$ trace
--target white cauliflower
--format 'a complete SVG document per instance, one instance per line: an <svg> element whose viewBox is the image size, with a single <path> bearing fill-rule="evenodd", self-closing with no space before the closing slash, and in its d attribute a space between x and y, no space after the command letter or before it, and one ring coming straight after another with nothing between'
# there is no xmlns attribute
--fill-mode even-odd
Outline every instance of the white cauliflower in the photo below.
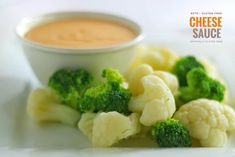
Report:
<svg viewBox="0 0 235 157"><path fill-rule="evenodd" d="M176 76L168 72L162 71L155 71L154 74L155 75L162 79L164 82L169 88L173 94L176 94L178 90L179 86L179 84L178 80Z"/></svg>
<svg viewBox="0 0 235 157"><path fill-rule="evenodd" d="M39 123L46 122L59 122L64 123L70 125L76 125L80 117L80 113L77 111L65 105L59 103L59 102L56 97L52 94L50 90L46 88L39 88L41 89L36 89L32 91L28 99L27 107L27 111L30 117L35 121Z"/></svg>
<svg viewBox="0 0 235 157"><path fill-rule="evenodd" d="M226 143L227 139L227 131L231 131L235 129L235 113L233 109L229 106L227 105L223 105L218 102L213 100L203 99L199 99L190 102L184 105L175 113L174 118L179 120L189 129L190 133L191 136L199 141L202 146L211 147L218 147L222 146Z"/></svg>
<svg viewBox="0 0 235 157"><path fill-rule="evenodd" d="M142 64L140 65L131 71L128 78L129 86L130 89L133 96L137 96L143 93L144 89L143 84L141 82L141 78L148 75L153 73L154 72L151 66L150 66L146 64Z"/></svg>
<svg viewBox="0 0 235 157"><path fill-rule="evenodd" d="M85 134L91 141L92 137L92 131L94 118L97 116L97 113L87 112L88 113L83 113L79 122L78 125L79 129L83 132L81 133Z"/></svg>
<svg viewBox="0 0 235 157"><path fill-rule="evenodd" d="M165 84L169 87L172 93L175 94L177 91L179 87L179 84L177 79L176 76L168 72L164 71L154 71L152 67L149 65L145 64L141 64L130 72L129 77L128 76L129 87L131 91L133 96L137 96L143 93L144 92L144 88L142 83L141 80L142 77L152 74L157 76L163 80Z"/></svg>
<svg viewBox="0 0 235 157"><path fill-rule="evenodd" d="M176 108L175 105L174 97L170 90L166 85L159 77L152 75L147 75L142 78L141 81L143 85L144 91L145 92L141 95L134 97L130 100L129 106L129 110L133 112L143 113L142 114L140 118L140 122L145 126L149 126L153 125L156 121L164 120L171 117L175 111Z"/></svg>
<svg viewBox="0 0 235 157"><path fill-rule="evenodd" d="M86 113L82 114L82 117L78 124L78 126L83 133L89 137L92 142L93 145L96 146L101 147L105 147L110 146L118 142L123 139L127 138L138 133L140 130L139 118L138 114L134 113L133 112L130 116L126 116L114 111L115 112L109 112L107 113L103 112L95 114L96 113Z"/></svg>
<svg viewBox="0 0 235 157"><path fill-rule="evenodd" d="M171 69L175 62L179 57L179 56L172 52L167 49L161 48L155 46L147 45L141 44L143 45L139 45L136 50L136 55L133 60L131 66L128 68L127 73L127 74L135 68L141 64L147 64L151 66L154 70L159 70L168 71Z"/></svg>

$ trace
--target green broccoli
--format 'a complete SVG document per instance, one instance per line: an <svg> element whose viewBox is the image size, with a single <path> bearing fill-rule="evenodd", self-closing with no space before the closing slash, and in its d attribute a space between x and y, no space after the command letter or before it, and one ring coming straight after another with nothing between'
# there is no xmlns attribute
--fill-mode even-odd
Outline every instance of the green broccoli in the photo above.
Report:
<svg viewBox="0 0 235 157"><path fill-rule="evenodd" d="M192 144L192 140L190 135L188 129L181 124L178 120L172 119L167 119L167 120L159 122L156 123L153 127L151 131L151 134L154 141L161 147L190 147Z"/></svg>
<svg viewBox="0 0 235 157"><path fill-rule="evenodd" d="M188 86L184 87L181 87L179 90L179 100L185 103L189 101L194 100L200 98L204 98L213 99L218 101L222 101L224 99L225 87L223 84L218 81L213 79L206 74L206 71L200 68L195 68L188 72L187 76L187 80Z"/></svg>
<svg viewBox="0 0 235 157"><path fill-rule="evenodd" d="M78 109L78 105L85 91L91 86L93 78L87 71L80 69L73 70L69 69L63 69L56 71L50 78L48 84L48 85L54 92L58 97L61 103L63 103L70 106L75 109Z"/></svg>
<svg viewBox="0 0 235 157"><path fill-rule="evenodd" d="M123 80L124 80L122 76L117 70L110 68L105 68L102 73L102 77L106 78L106 82L98 84L97 86L89 88L85 93L83 98L80 104L80 112L84 113L85 112L91 111L96 112L101 111L105 112L114 111L125 114L129 114L128 105L128 103L131 97L131 95L130 91L122 86Z"/></svg>
<svg viewBox="0 0 235 157"><path fill-rule="evenodd" d="M204 69L204 67L201 63L197 61L195 57L191 56L188 56L184 57L178 60L174 65L171 71L172 73L176 75L179 81L180 86L187 86L187 82L186 78L187 74L191 69L196 68L200 68Z"/></svg>
<svg viewBox="0 0 235 157"><path fill-rule="evenodd" d="M106 78L107 82L110 83L117 83L119 84L123 82L124 80L123 76L118 72L118 70L111 68L107 68L105 69L104 69L102 73L102 77Z"/></svg>

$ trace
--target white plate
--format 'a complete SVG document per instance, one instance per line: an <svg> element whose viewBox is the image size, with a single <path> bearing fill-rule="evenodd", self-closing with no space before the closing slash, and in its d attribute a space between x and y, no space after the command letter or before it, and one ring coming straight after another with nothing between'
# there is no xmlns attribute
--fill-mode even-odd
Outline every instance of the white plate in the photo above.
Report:
<svg viewBox="0 0 235 157"><path fill-rule="evenodd" d="M195 156L205 157L209 155L215 157L224 156L228 157L231 156L235 156L235 136L231 135L228 142L224 148L190 148L166 149L150 147L152 148L126 148L120 147L99 149L97 148L92 148L90 143L86 137L77 129L59 124L49 124L40 126L31 122L25 111L27 96L32 88L30 82L16 78L0 77L0 152L0 156L15 156L19 157L34 156L48 156L52 157L73 156L85 157L96 156L108 157L115 156L141 157L146 156L182 157ZM235 76L235 70L232 69L235 67L234 56L229 50L234 50L233 46L227 46L217 45L206 46L198 45L192 45L187 48L182 45L169 43L167 44L162 44L172 48L183 53L183 54L188 53L188 50L195 50L190 52L197 55L205 55L215 61L225 78L230 88L233 97L235 97L235 88L234 84ZM202 52L207 52L206 54Z"/></svg>

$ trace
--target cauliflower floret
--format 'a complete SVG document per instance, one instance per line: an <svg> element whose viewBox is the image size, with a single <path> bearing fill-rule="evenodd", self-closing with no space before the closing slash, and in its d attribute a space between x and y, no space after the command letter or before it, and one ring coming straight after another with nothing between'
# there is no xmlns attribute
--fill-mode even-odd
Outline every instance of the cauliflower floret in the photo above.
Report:
<svg viewBox="0 0 235 157"><path fill-rule="evenodd" d="M137 96L143 93L144 89L142 84L141 82L141 78L148 75L153 73L154 72L151 66L150 66L146 64L142 64L140 65L131 72L128 78L129 86L130 89L133 96Z"/></svg>
<svg viewBox="0 0 235 157"><path fill-rule="evenodd" d="M134 113L133 112L130 116L126 116L114 111L115 112L110 112L104 113L106 112L96 113L84 113L78 125L82 132L90 138L94 146L103 147L111 146L121 140L129 137L136 134L140 131L139 116L138 114Z"/></svg>
<svg viewBox="0 0 235 157"><path fill-rule="evenodd" d="M130 73L128 78L129 86L129 87L131 91L133 96L137 96L143 93L144 91L143 85L141 82L141 78L148 75L152 74L157 76L163 80L165 84L169 87L172 93L175 94L177 91L179 87L179 84L177 79L176 76L168 72L164 71L154 71L152 67L150 65L144 64L142 64L140 65L132 71Z"/></svg>
<svg viewBox="0 0 235 157"><path fill-rule="evenodd" d="M30 117L35 121L39 123L48 122L58 122L66 124L75 126L77 123L80 117L80 113L77 111L63 104L60 104L56 96L52 94L52 93L49 89L45 88L40 88L32 91L29 96L27 104L27 111Z"/></svg>
<svg viewBox="0 0 235 157"><path fill-rule="evenodd" d="M153 67L154 70L158 70L169 71L175 62L179 57L179 56L172 52L166 49L153 46L143 45L144 44L140 45L139 45L136 50L136 55L133 60L131 65L127 71L127 75L133 68L135 68L141 64L148 64Z"/></svg>
<svg viewBox="0 0 235 157"><path fill-rule="evenodd" d="M146 75L148 76L144 76L141 80L144 89L144 93L141 95L134 97L130 100L129 107L130 111L141 113L140 122L145 126L149 126L153 125L156 121L163 120L164 120L171 117L175 111L176 108L175 105L174 97L170 90L166 85L159 77L152 75Z"/></svg>
<svg viewBox="0 0 235 157"><path fill-rule="evenodd" d="M83 114L82 114L81 118L78 124L78 126L84 135L85 134L91 141L92 137L92 130L94 118L96 117L97 113L88 112Z"/></svg>
<svg viewBox="0 0 235 157"><path fill-rule="evenodd" d="M230 131L235 129L235 113L233 109L229 106L227 105L223 105L218 102L213 100L203 99L199 99L190 102L184 105L175 113L174 118L180 120L189 130L192 137L199 140L199 141L202 146L217 147L222 146L226 143L227 139L227 136L226 131Z"/></svg>
<svg viewBox="0 0 235 157"><path fill-rule="evenodd" d="M155 71L154 74L155 75L162 79L164 82L169 88L173 94L176 94L177 90L178 92L179 85L178 80L176 76L168 72L162 71Z"/></svg>

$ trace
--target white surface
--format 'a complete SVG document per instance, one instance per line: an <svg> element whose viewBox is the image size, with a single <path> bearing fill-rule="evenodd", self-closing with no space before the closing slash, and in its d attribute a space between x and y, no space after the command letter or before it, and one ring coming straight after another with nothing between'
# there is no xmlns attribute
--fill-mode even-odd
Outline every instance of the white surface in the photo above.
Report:
<svg viewBox="0 0 235 157"><path fill-rule="evenodd" d="M235 53L234 37L235 33L235 20L234 15L235 1L230 0L226 1L178 1L164 0L166 1L148 0L65 0L42 0L38 1L26 0L0 0L0 35L0 131L0 156L15 156L19 157L36 156L120 156L165 156L163 157L172 156L193 156L222 156L235 156L234 142L235 138L231 137L227 148L173 149L160 149L148 148L128 149L118 148L102 149L86 148L89 144L88 140L75 129L59 125L51 125L40 127L30 122L25 113L25 106L27 94L31 88L29 81L35 81L35 77L32 73L19 45L14 35L14 27L21 18L48 12L62 10L92 10L113 12L130 17L138 22L143 26L147 36L147 40L173 49L181 54L185 54L192 53L201 56L207 56L216 63L228 83L234 97L235 97ZM223 44L206 43L196 44L190 43L191 35L189 32L187 22L190 11L222 11L224 21L223 26Z"/></svg>

